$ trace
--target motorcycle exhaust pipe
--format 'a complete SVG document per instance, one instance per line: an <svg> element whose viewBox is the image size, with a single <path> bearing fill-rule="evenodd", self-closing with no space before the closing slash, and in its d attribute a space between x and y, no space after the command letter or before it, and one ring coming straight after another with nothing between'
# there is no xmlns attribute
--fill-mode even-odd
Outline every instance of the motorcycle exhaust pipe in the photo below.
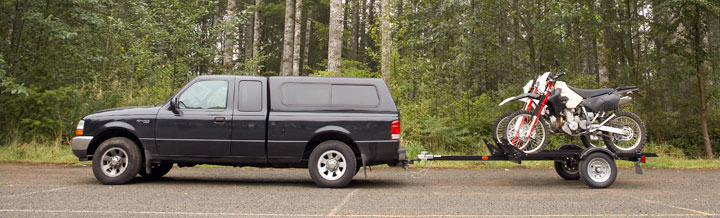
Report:
<svg viewBox="0 0 720 218"><path fill-rule="evenodd" d="M619 106L627 104L631 102L632 100L632 98L628 96L626 96L621 98L620 99L618 105Z"/></svg>

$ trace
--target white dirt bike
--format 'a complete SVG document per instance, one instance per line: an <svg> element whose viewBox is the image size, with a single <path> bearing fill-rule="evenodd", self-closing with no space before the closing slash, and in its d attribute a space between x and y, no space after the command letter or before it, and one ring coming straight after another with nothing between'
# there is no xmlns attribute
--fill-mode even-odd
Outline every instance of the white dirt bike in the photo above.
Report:
<svg viewBox="0 0 720 218"><path fill-rule="evenodd" d="M502 131L499 141L506 141L527 153L538 153L548 143L550 131L575 136L581 137L585 146L596 146L596 141L602 140L607 148L616 153L635 153L640 151L644 146L647 140L647 133L645 125L639 117L630 111L619 111L617 107L631 102L632 98L626 95L639 90L637 87L629 86L610 89L600 89L590 90L574 88L561 81L557 80L566 74L561 73L547 77L545 92L525 93L505 100L500 105L516 100L527 101L533 111L525 110L518 111L509 115Z"/></svg>

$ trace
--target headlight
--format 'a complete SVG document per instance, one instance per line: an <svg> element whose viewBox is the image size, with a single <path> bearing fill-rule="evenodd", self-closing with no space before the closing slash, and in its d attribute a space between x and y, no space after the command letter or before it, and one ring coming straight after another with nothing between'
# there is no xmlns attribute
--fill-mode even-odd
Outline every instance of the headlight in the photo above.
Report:
<svg viewBox="0 0 720 218"><path fill-rule="evenodd" d="M82 136L84 133L84 120L80 120L77 126L75 134L78 136Z"/></svg>

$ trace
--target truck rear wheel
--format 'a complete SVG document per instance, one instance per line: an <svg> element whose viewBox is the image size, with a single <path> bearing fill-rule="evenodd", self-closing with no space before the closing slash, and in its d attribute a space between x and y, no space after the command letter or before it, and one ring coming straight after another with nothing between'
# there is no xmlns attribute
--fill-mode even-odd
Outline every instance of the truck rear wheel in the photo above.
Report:
<svg viewBox="0 0 720 218"><path fill-rule="evenodd" d="M156 164L152 164L151 167L151 173L149 174L146 173L145 168L143 168L139 170L139 174L145 178L152 179L156 179L161 177L167 174L172 168L174 164L171 162L162 162L164 163Z"/></svg>
<svg viewBox="0 0 720 218"><path fill-rule="evenodd" d="M347 186L352 180L356 172L357 163L355 155L350 147L341 141L330 140L332 141L326 141L320 144L312 151L308 165L309 171L314 183L320 187L331 188L341 188Z"/></svg>
<svg viewBox="0 0 720 218"><path fill-rule="evenodd" d="M133 180L138 173L141 165L142 156L138 147L132 140L122 137L115 137L106 140L98 147L94 154L92 168L95 176L97 180L104 184L114 185L127 183Z"/></svg>

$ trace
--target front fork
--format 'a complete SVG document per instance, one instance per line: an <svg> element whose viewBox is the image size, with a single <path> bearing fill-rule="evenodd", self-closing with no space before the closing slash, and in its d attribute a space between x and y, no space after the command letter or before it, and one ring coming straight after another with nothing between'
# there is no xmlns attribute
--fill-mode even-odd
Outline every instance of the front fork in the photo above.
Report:
<svg viewBox="0 0 720 218"><path fill-rule="evenodd" d="M550 92L546 91L542 102L541 102L540 106L537 111L537 115L533 118L530 129L528 132L527 138L530 138L534 130L535 126L539 121L543 111L547 103ZM525 117L523 119L518 127L512 142L512 144L518 147L518 143L519 133L520 135L519 127L523 125L525 121ZM548 85L548 90L552 89L553 84ZM532 100L529 101L532 102Z"/></svg>

